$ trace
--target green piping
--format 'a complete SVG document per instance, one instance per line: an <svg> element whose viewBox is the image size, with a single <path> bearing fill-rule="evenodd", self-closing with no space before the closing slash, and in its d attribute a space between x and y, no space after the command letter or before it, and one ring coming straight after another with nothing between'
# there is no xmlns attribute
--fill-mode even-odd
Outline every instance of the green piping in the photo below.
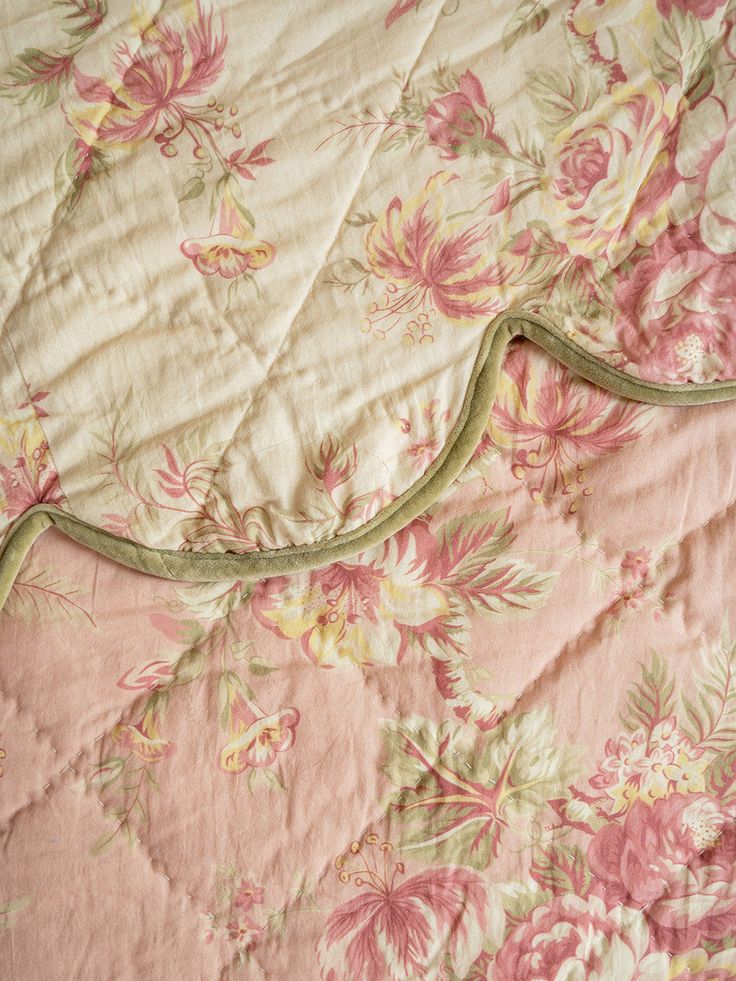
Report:
<svg viewBox="0 0 736 981"><path fill-rule="evenodd" d="M695 405L736 398L736 381L674 385L648 383L609 366L582 349L541 317L511 311L498 316L488 326L471 374L460 416L438 457L420 479L364 525L325 541L259 552L239 553L188 552L153 548L113 535L51 505L39 504L29 509L15 524L0 554L0 610L28 551L42 530L52 525L90 549L134 569L160 577L183 581L200 582L260 579L319 567L354 555L381 543L425 511L462 472L484 433L495 399L499 374L506 347L515 336L525 336L581 376L612 393L641 402L664 405Z"/></svg>

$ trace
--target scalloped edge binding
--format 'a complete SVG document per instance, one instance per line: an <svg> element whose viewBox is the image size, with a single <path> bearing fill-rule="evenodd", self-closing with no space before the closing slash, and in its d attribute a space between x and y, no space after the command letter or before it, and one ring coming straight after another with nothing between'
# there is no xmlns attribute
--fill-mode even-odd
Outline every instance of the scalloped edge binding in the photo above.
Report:
<svg viewBox="0 0 736 981"><path fill-rule="evenodd" d="M35 539L48 527L54 527L83 545L130 568L162 578L192 582L251 581L320 567L355 555L386 540L425 511L462 472L481 439L493 407L503 356L511 339L524 336L579 375L611 393L640 402L669 406L705 404L736 398L736 380L707 383L661 384L643 381L607 364L585 351L540 316L508 310L489 322L471 374L459 418L436 460L416 482L364 525L328 540L258 552L190 552L152 548L112 534L51 505L39 504L26 511L12 528L0 553L0 610Z"/></svg>

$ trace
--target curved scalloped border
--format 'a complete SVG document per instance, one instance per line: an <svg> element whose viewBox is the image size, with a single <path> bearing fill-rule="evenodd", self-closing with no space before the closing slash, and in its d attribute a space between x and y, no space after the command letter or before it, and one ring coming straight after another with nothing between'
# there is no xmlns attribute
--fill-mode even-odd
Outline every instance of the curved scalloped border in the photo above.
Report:
<svg viewBox="0 0 736 981"><path fill-rule="evenodd" d="M519 335L529 339L566 366L608 392L633 400L660 405L696 405L736 398L736 380L707 383L661 384L643 381L609 365L588 353L539 316L509 310L489 323L475 362L459 417L443 448L429 469L408 489L362 526L325 541L264 551L244 553L187 552L147 547L100 529L51 505L39 504L29 509L14 525L0 554L0 605L1 609L30 547L43 530L52 526L89 548L128 567L160 577L182 581L201 582L261 579L320 567L354 555L382 542L424 512L462 472L482 437L494 404L503 356L510 341Z"/></svg>

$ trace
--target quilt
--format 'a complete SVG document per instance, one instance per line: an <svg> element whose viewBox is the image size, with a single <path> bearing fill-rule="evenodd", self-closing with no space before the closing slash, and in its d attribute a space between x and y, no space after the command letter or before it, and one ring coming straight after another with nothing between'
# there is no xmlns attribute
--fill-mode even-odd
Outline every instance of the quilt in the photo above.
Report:
<svg viewBox="0 0 736 981"><path fill-rule="evenodd" d="M260 979L280 981L718 981L736 976L736 600L733 593L736 485L736 4L731 0L273 0L0 0L1 25L0 576L0 976L12 979Z"/></svg>

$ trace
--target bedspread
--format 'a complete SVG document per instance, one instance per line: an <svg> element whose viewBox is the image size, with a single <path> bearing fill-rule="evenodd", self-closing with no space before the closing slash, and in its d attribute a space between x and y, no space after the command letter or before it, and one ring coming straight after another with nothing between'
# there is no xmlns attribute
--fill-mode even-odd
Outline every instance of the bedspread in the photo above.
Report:
<svg viewBox="0 0 736 981"><path fill-rule="evenodd" d="M0 394L0 976L15 979L295 979L307 981L676 981L736 978L736 524L736 181L736 4L731 0L348 0L135 0L2 0Z"/></svg>

